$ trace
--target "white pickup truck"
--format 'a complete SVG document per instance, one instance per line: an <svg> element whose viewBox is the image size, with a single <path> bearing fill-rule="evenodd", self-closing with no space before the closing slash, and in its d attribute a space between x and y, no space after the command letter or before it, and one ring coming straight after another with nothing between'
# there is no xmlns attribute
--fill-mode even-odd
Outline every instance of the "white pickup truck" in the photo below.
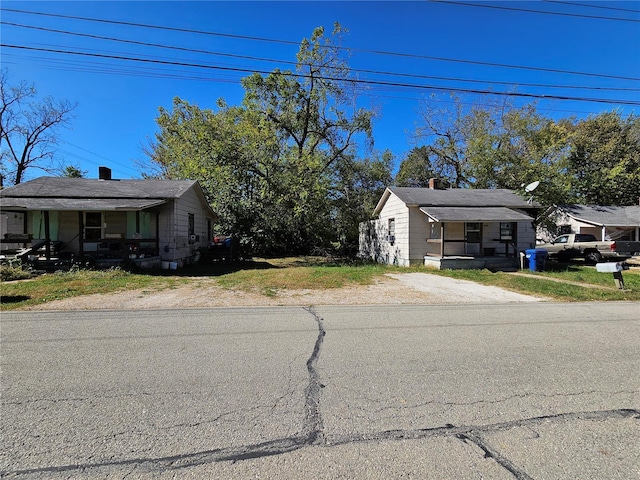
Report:
<svg viewBox="0 0 640 480"><path fill-rule="evenodd" d="M590 234L565 234L556 238L550 243L536 245L536 248L547 250L549 257L554 257L561 261L565 261L575 258L583 258L591 262L596 263L600 262L604 259L625 259L640 253L640 242L628 241L600 241L596 240L595 236Z"/></svg>

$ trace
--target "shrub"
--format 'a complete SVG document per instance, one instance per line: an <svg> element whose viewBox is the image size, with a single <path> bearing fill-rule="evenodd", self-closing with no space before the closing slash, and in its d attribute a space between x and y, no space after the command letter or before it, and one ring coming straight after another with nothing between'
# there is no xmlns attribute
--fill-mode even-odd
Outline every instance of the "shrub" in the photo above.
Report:
<svg viewBox="0 0 640 480"><path fill-rule="evenodd" d="M21 266L7 265L2 265L0 268L0 281L10 281L15 280L26 279L31 277L31 272L28 270L23 270Z"/></svg>

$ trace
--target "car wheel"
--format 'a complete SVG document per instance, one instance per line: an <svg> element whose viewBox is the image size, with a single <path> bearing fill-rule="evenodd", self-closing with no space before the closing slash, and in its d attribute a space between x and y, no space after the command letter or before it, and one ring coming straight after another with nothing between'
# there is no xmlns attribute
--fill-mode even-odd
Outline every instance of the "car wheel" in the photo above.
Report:
<svg viewBox="0 0 640 480"><path fill-rule="evenodd" d="M586 259L591 262L594 263L598 263L602 261L602 255L597 251L591 251L586 254Z"/></svg>

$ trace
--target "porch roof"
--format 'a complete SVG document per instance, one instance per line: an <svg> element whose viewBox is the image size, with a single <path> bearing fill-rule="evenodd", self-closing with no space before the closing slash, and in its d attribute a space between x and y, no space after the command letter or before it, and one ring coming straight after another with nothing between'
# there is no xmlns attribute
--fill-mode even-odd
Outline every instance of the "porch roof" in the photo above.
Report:
<svg viewBox="0 0 640 480"><path fill-rule="evenodd" d="M532 217L518 211L504 207L419 207L421 211L437 222L496 222L533 221Z"/></svg>
<svg viewBox="0 0 640 480"><path fill-rule="evenodd" d="M3 210L13 210L24 211L28 210L55 211L137 211L146 209L166 203L166 199L145 199L123 198L37 198L2 197L0 200L0 207Z"/></svg>

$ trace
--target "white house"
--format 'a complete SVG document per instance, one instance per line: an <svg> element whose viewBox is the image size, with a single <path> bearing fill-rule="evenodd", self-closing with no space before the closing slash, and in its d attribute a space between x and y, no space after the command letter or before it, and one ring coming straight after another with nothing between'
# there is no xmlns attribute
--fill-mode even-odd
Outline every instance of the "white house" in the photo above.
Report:
<svg viewBox="0 0 640 480"><path fill-rule="evenodd" d="M216 218L198 182L190 180L120 180L112 179L110 170L102 166L100 179L56 177L41 177L0 191L0 208L2 247L30 247L44 254L49 261L53 257L88 259L99 264L117 263L126 257L146 266L164 261L180 265L197 257L199 247L206 247L213 237L213 223Z"/></svg>
<svg viewBox="0 0 640 480"><path fill-rule="evenodd" d="M538 230L538 237L542 242L550 241L558 235L573 233L595 235L598 240L619 240L640 241L640 205L624 206L565 205L561 205L551 208L546 216L550 218L556 227L554 231L543 229Z"/></svg>
<svg viewBox="0 0 640 480"><path fill-rule="evenodd" d="M503 268L517 266L520 251L535 247L535 228L533 224L538 205L529 203L522 197L509 190L501 189L438 189L434 179L428 188L390 187L385 190L374 211L375 219L360 225L360 256L380 262L402 266L423 263L438 268Z"/></svg>

